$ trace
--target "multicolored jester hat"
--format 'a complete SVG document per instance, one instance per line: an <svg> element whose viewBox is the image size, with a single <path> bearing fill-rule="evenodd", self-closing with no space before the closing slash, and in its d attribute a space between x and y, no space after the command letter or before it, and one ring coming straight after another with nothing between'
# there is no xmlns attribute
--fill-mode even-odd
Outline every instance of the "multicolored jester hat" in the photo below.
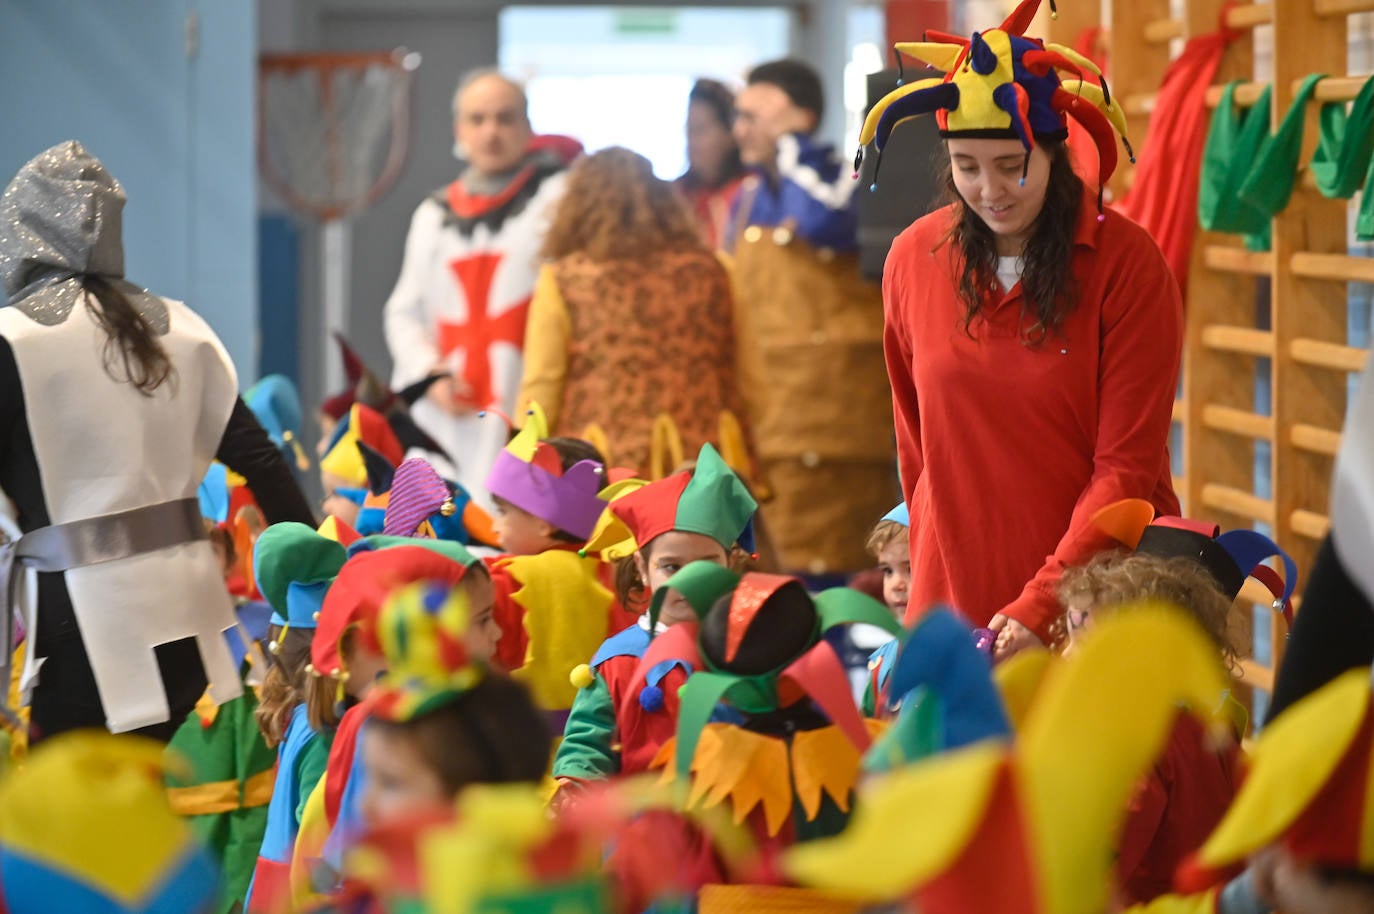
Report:
<svg viewBox="0 0 1374 914"><path fill-rule="evenodd" d="M897 769L866 790L846 831L836 838L800 845L790 851L783 867L798 882L868 904L911 900L923 914L994 912L1001 914L1099 914L1108 909L1115 839L1136 784L1164 746L1180 704L1202 712L1214 707L1227 681L1216 650L1194 621L1173 608L1152 605L1103 620L1082 647L1051 667L1015 740L989 739Z"/></svg>
<svg viewBox="0 0 1374 914"><path fill-rule="evenodd" d="M938 40L895 44L895 52L923 60L946 74L900 86L873 106L863 126L854 170L858 173L864 147L873 142L879 154L896 126L912 118L934 112L943 137L1019 139L1026 151L1026 169L1036 140L1064 140L1067 136L1067 117L1072 117L1087 130L1099 152L1101 183L1105 184L1118 162L1113 130L1120 135L1132 162L1135 156L1125 136L1126 124L1123 109L1113 101L1106 81L1097 65L1071 48L1023 36L1040 6L1040 0L1023 0L998 28L974 33L970 39L928 30L924 37ZM1057 71L1072 73L1076 78L1061 81ZM1085 81L1085 74L1096 77L1097 86Z"/></svg>

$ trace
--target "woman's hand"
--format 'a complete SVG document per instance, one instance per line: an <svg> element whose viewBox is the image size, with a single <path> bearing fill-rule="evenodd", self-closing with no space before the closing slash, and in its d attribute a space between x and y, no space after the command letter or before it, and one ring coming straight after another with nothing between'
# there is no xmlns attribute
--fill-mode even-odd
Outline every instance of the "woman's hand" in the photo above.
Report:
<svg viewBox="0 0 1374 914"><path fill-rule="evenodd" d="M988 628L998 633L994 646L994 659L1004 660L1025 649L1044 646L1043 642L1025 625L999 612L989 621Z"/></svg>

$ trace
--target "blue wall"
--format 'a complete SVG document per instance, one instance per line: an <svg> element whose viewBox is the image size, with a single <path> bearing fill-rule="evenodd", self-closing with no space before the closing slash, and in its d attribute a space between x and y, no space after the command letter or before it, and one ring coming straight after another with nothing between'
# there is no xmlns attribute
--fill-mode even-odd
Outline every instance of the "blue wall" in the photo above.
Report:
<svg viewBox="0 0 1374 914"><path fill-rule="evenodd" d="M129 198L125 213L126 273L129 279L167 297L182 299L205 317L223 339L246 386L257 375L257 203L254 139L256 33L254 0L6 0L0 7L0 89L5 121L0 133L0 182L5 182L29 158L61 140L78 139L103 161L124 186ZM198 21L196 51L188 57L188 17Z"/></svg>

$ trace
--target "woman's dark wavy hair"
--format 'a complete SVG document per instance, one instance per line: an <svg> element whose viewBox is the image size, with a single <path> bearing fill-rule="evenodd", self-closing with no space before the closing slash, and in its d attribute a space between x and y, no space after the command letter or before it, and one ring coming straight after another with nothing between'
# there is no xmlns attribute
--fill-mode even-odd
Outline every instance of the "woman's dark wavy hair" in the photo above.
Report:
<svg viewBox="0 0 1374 914"><path fill-rule="evenodd" d="M81 279L88 293L87 308L105 332L107 340L104 352L105 368L111 379L130 382L143 396L149 396L175 373L168 354L157 337L153 328L120 289L95 276L87 275ZM117 374L114 366L116 362L122 362L123 378Z"/></svg>
<svg viewBox="0 0 1374 914"><path fill-rule="evenodd" d="M1037 140L1050 157L1050 172L1042 209L1033 226L1022 259L1022 335L1024 344L1035 346L1054 334L1076 305L1078 292L1071 267L1076 225L1082 200L1083 181L1074 173L1067 146L1062 140ZM996 235L978 215L965 204L954 183L952 162L946 153L942 166L947 197L957 206L961 216L945 237L960 248L962 266L957 295L965 307L964 330L972 336L972 324L982 312L986 291L998 284ZM1033 319L1027 327L1027 312Z"/></svg>

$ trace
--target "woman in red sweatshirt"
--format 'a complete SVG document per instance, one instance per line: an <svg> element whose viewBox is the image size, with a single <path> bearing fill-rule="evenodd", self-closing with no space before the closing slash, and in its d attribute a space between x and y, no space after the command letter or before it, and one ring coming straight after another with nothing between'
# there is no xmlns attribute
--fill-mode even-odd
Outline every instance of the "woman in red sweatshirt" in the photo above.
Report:
<svg viewBox="0 0 1374 914"><path fill-rule="evenodd" d="M861 138L882 145L897 122L934 111L947 142L951 204L918 220L896 239L887 258L884 281L886 361L892 385L900 466L911 519L912 576L908 620L938 601L955 605L975 623L999 630L998 653L1003 656L1042 640L1059 611L1055 590L1061 571L1110 544L1089 520L1099 508L1126 497L1148 499L1160 513L1178 513L1166 449L1181 352L1182 303L1178 288L1156 244L1141 227L1103 206L1073 172L1064 142L1068 115L1085 125L1097 141L1104 182L1116 165L1115 136L1125 124L1092 63L1065 48L1021 37L1040 0L1025 0L1000 27L977 34L968 42L906 46L950 75L903 86L873 108ZM1060 81L1060 70L1085 78Z"/></svg>

